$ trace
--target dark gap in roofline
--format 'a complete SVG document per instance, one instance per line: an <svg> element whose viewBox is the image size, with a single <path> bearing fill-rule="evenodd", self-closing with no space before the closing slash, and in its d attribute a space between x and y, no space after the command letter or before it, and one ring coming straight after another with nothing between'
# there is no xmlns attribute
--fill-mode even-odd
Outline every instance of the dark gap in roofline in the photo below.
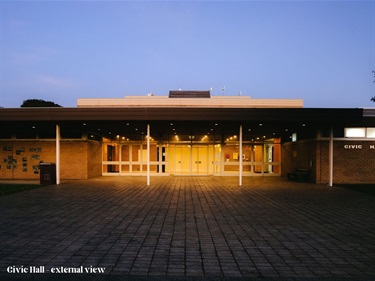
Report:
<svg viewBox="0 0 375 281"><path fill-rule="evenodd" d="M210 91L185 91L180 90L176 91L169 91L169 98L210 98Z"/></svg>

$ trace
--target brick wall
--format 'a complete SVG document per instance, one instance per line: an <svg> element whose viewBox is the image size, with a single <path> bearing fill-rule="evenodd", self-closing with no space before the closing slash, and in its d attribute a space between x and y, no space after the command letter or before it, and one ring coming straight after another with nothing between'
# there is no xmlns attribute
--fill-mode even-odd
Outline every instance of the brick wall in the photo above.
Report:
<svg viewBox="0 0 375 281"><path fill-rule="evenodd" d="M102 147L101 143L97 142L88 141L87 146L87 152L88 150L87 157L87 174L88 178L97 177L102 175Z"/></svg>
<svg viewBox="0 0 375 281"><path fill-rule="evenodd" d="M370 146L375 146L375 141L362 141L340 140L334 140L334 145L333 149L334 153L333 176L333 184L375 184L375 148L370 149ZM296 168L307 168L311 169L311 180L319 184L327 184L329 181L329 140L313 141L307 141L283 144L282 153L282 175L286 176L287 172L292 171Z"/></svg>
<svg viewBox="0 0 375 281"><path fill-rule="evenodd" d="M88 179L87 168L87 163L88 159L87 154L87 142L66 141L61 143L61 149L60 147L61 154L60 171L61 175L61 179Z"/></svg>
<svg viewBox="0 0 375 281"><path fill-rule="evenodd" d="M39 163L42 161L46 163L49 162L55 162L56 153L55 142L49 141L20 141L6 142L0 141L0 159L1 163L0 174L0 179L39 179ZM12 161L14 165L11 164Z"/></svg>
<svg viewBox="0 0 375 281"><path fill-rule="evenodd" d="M334 153L333 176L333 180L334 184L375 184L375 148L369 148L375 145L375 141L367 141L335 140L333 149ZM321 141L321 150L320 154L321 158L321 176L320 183L326 183L329 181L328 167L328 150L329 148L328 141Z"/></svg>
<svg viewBox="0 0 375 281"><path fill-rule="evenodd" d="M310 169L311 173L310 177L311 181L315 182L316 178L316 164L317 160L316 155L316 141L302 141L298 142L283 143L282 147L282 175L286 176L288 172L291 172L298 168L306 169Z"/></svg>
<svg viewBox="0 0 375 281"><path fill-rule="evenodd" d="M49 163L47 162L56 163L56 145L55 141L35 140L16 141L0 141L0 179L39 179L40 175L39 166L39 162ZM78 140L74 141L62 140L60 146L61 159L60 174L62 180L67 179L87 179L87 178L101 175L101 144L95 142Z"/></svg>

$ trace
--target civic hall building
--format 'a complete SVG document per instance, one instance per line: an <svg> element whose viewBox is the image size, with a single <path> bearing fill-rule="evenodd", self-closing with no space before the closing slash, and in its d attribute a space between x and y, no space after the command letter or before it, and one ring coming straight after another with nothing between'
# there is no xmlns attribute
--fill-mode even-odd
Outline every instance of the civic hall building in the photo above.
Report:
<svg viewBox="0 0 375 281"><path fill-rule="evenodd" d="M211 96L210 91L180 91L169 91L169 96L128 96L118 99L78 99L76 108L0 108L0 179L39 179L41 163L55 163L57 183L61 180L86 179L102 176L144 176L150 185L150 177L159 176L237 176L241 185L243 177L270 176L283 177L299 168L308 171L308 181L320 184L349 184L353 183L370 184L375 183L375 109L351 108L303 108L303 100L279 99L254 99L248 96Z"/></svg>

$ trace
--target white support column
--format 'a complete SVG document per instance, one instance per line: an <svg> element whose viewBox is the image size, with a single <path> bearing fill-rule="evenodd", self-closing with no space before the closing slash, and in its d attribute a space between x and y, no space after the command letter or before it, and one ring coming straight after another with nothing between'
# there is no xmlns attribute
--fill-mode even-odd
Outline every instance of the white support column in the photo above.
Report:
<svg viewBox="0 0 375 281"><path fill-rule="evenodd" d="M224 167L225 163L224 150L225 145L223 144L221 144L221 156L220 154L221 159L220 174L220 176L224 176L224 170L225 172Z"/></svg>
<svg viewBox="0 0 375 281"><path fill-rule="evenodd" d="M333 128L330 129L329 144L329 186L332 187L333 185Z"/></svg>
<svg viewBox="0 0 375 281"><path fill-rule="evenodd" d="M56 183L57 185L60 184L60 141L61 137L60 132L60 127L57 123L56 128Z"/></svg>
<svg viewBox="0 0 375 281"><path fill-rule="evenodd" d="M243 159L242 154L243 156L242 141L242 125L240 125L239 134L239 186L242 186L242 182L243 168Z"/></svg>
<svg viewBox="0 0 375 281"><path fill-rule="evenodd" d="M122 147L124 146L119 143L118 148L119 146L119 175L121 175L122 167Z"/></svg>
<svg viewBox="0 0 375 281"><path fill-rule="evenodd" d="M150 126L151 125L147 124L147 186L151 185L150 184Z"/></svg>
<svg viewBox="0 0 375 281"><path fill-rule="evenodd" d="M161 141L159 142L158 157L159 161L158 162L158 174L161 175L162 173L162 169L163 161L162 163L163 156L162 149L163 151L163 146Z"/></svg>

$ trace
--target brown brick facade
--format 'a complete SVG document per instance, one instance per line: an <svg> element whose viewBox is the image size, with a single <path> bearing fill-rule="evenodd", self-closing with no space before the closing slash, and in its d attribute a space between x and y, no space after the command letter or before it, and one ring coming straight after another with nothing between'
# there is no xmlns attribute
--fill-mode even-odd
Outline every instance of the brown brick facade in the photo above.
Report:
<svg viewBox="0 0 375 281"><path fill-rule="evenodd" d="M0 179L39 179L40 175L39 166L39 162L50 163L56 163L56 145L55 141L40 141L33 140L29 141L0 141ZM101 146L99 142L76 140L74 141L62 140L60 144L61 160L61 179L85 179L101 175Z"/></svg>
<svg viewBox="0 0 375 281"><path fill-rule="evenodd" d="M333 153L334 162L333 165L333 184L371 184L375 183L375 141L357 141L338 139L334 140ZM329 182L329 144L328 140L313 140L291 143L286 143L283 145L282 160L282 174L285 176L288 172L292 171L296 168L307 168L311 170L311 181L321 184L325 184Z"/></svg>
<svg viewBox="0 0 375 281"><path fill-rule="evenodd" d="M0 141L0 179L39 179L39 163L42 161L46 163L51 162L56 163L56 145L55 141L42 140ZM334 142L334 155L333 184L375 184L375 141L356 141L337 139ZM329 180L329 161L328 157L329 145L328 140L311 140L282 144L282 176L297 168L311 169L311 181L321 184L326 184ZM102 175L102 146L100 142L81 140L61 140L61 179L86 179ZM238 152L238 146L227 146L224 150L225 155L231 157ZM151 145L151 162L157 159L156 146ZM138 154L139 145L133 145L133 157L139 161ZM122 151L122 158L126 159L130 156L126 145ZM238 166L228 166L229 170L234 169L238 170ZM246 152L249 147L244 146L245 160L247 156ZM157 166L153 165L151 171L155 171ZM126 167L122 167L122 171L126 171ZM136 164L132 169L137 169ZM142 169L146 170L145 164Z"/></svg>

